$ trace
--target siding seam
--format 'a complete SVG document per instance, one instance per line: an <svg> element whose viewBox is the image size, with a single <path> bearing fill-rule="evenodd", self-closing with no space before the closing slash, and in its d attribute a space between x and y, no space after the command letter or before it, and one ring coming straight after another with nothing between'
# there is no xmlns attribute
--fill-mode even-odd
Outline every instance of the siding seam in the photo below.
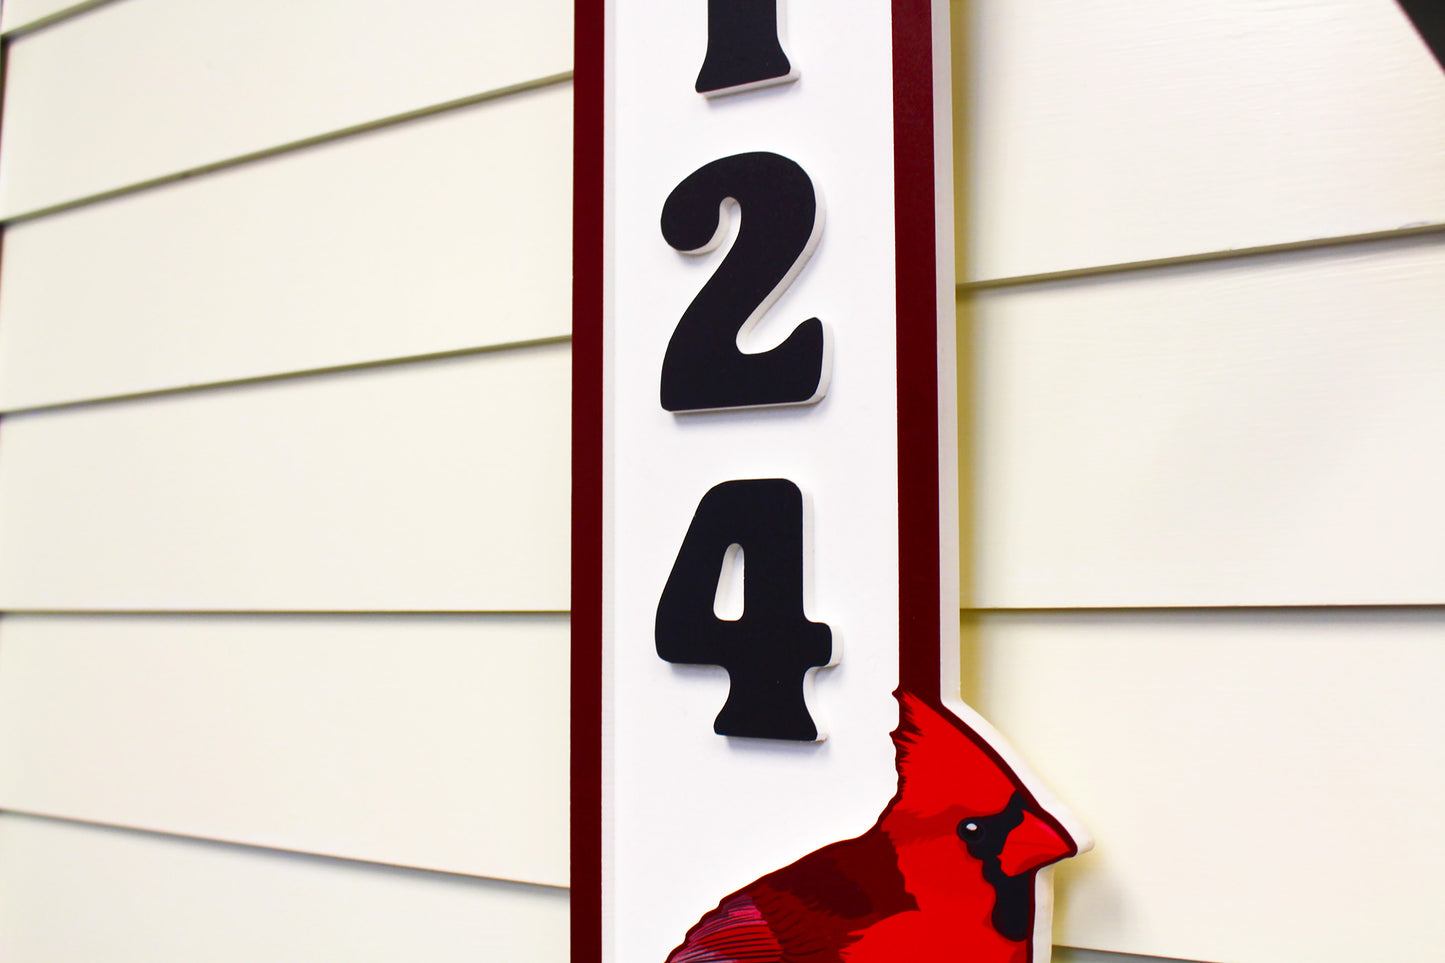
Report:
<svg viewBox="0 0 1445 963"><path fill-rule="evenodd" d="M1433 223L1389 230L1184 255L992 279L958 282L955 293L962 296L981 291L1046 284L1053 282L1096 278L1183 266L1214 264L1286 253L1329 251L1337 248L1375 245L1390 241L1409 242L1429 242L1445 236L1445 223Z"/></svg>
<svg viewBox="0 0 1445 963"><path fill-rule="evenodd" d="M109 4L113 0L82 0L80 2L46 15L22 23L18 26L6 29L4 35L6 39L17 38L61 23L105 5Z"/></svg>
<svg viewBox="0 0 1445 963"><path fill-rule="evenodd" d="M337 365L278 372L235 379L176 386L8 409L3 412L3 418L91 407L140 400L257 385L305 378L366 371L415 364L419 364L565 344L570 344L573 336L569 333L539 338L468 347L424 354L368 360Z"/></svg>
<svg viewBox="0 0 1445 963"><path fill-rule="evenodd" d="M418 108L280 144L58 203L9 215L0 220L0 225L6 226L35 220L52 215L71 211L184 181L197 177L228 170L302 150L436 116L491 101L572 82L573 71L567 70L499 88Z"/></svg>
<svg viewBox="0 0 1445 963"><path fill-rule="evenodd" d="M160 837L190 842L200 845L281 854L305 859L386 869L397 869L405 871L466 880L475 880L548 891L566 892L570 887L527 880L487 876L395 863L338 856L201 836L197 836L93 820L54 815L18 809L2 808L0 814L41 821L97 828L144 836Z"/></svg>

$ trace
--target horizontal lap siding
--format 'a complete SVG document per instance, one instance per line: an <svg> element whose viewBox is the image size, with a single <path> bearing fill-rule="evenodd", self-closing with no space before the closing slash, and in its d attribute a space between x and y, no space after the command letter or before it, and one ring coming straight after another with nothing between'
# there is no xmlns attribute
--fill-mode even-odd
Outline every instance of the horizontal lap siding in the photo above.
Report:
<svg viewBox="0 0 1445 963"><path fill-rule="evenodd" d="M0 175L0 214L8 223L0 282L0 534L0 739L0 958L18 963L83 960L565 960L567 945L568 536L570 323L571 4L124 0L17 35L10 45ZM6 30L54 13L57 4L9 0Z"/></svg>
<svg viewBox="0 0 1445 963"><path fill-rule="evenodd" d="M1445 920L1438 911L1438 871L1445 849L1438 813L1445 796L1445 728L1439 704L1439 681L1445 674L1445 610L1422 611L1007 613L965 617L967 698L1007 735L1097 837L1097 849L1061 869L1056 939L1063 944L1229 963L1355 963L1363 959L1432 960L1445 942Z"/></svg>
<svg viewBox="0 0 1445 963"><path fill-rule="evenodd" d="M966 19L960 168L963 395L965 697L1008 737L1093 833L1097 849L1058 870L1056 933L1070 963L1109 959L1108 951L1220 963L1438 959L1445 932L1437 910L1445 722L1437 695L1445 664L1445 517L1436 494L1445 482L1445 340L1438 315L1445 293L1445 76L1396 1L1174 4L1127 0L1068 6L1035 0L980 0L953 6ZM1209 261L1136 271L1119 267L1157 261ZM1261 246L1316 249L1266 255L1246 253Z"/></svg>
<svg viewBox="0 0 1445 963"><path fill-rule="evenodd" d="M964 597L978 607L1445 603L1445 514L1438 496L1445 480L1445 331L1439 316L1445 297L1445 241L1421 239L1213 263L979 292L972 300L974 439L973 580Z"/></svg>
<svg viewBox="0 0 1445 963"><path fill-rule="evenodd" d="M1395 0L1309 0L1284 3L1232 0L1192 3L1122 0L1069 4L1029 0L974 0L955 6L955 14L969 17L970 48L964 102L969 133L958 184L969 191L969 244L960 245L960 280L1013 277L1445 223L1445 85L1438 65Z"/></svg>
<svg viewBox="0 0 1445 963"><path fill-rule="evenodd" d="M555 0L527 3L430 3L402 6L377 0L208 0L125 0L16 40L10 49L3 134L6 150L0 169L0 215L9 217L429 107L567 72L571 64L571 3Z"/></svg>
<svg viewBox="0 0 1445 963"><path fill-rule="evenodd" d="M0 408L12 409L562 336L570 329L570 84L507 97L14 226L6 231L0 294Z"/></svg>
<svg viewBox="0 0 1445 963"><path fill-rule="evenodd" d="M17 963L193 963L199 959L214 963L314 963L319 960L391 963L420 960L442 963L495 959L527 963L557 963L567 956L568 907L566 891L352 863L0 814L0 958Z"/></svg>
<svg viewBox="0 0 1445 963"><path fill-rule="evenodd" d="M553 345L8 417L0 426L0 604L11 610L375 610L558 611L568 608L569 347Z"/></svg>
<svg viewBox="0 0 1445 963"><path fill-rule="evenodd" d="M0 624L0 808L421 868L556 885L567 884L568 624L566 616L6 616Z"/></svg>

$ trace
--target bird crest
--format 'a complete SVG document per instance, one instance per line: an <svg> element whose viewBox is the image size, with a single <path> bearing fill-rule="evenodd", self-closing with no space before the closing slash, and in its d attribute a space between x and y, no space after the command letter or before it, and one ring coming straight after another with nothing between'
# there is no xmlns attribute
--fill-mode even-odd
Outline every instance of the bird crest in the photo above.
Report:
<svg viewBox="0 0 1445 963"><path fill-rule="evenodd" d="M896 695L900 705L900 724L892 733L900 786L892 808L924 818L961 807L980 813L1002 811L1017 787L1017 777L983 738L954 717L901 689Z"/></svg>

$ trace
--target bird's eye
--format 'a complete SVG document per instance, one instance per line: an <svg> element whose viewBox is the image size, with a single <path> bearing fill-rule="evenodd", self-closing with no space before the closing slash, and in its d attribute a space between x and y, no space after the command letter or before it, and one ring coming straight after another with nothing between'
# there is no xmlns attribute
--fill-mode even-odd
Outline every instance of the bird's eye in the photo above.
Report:
<svg viewBox="0 0 1445 963"><path fill-rule="evenodd" d="M981 831L981 826L976 820L965 819L958 824L957 829L957 835L962 839L966 840L972 838L976 838Z"/></svg>

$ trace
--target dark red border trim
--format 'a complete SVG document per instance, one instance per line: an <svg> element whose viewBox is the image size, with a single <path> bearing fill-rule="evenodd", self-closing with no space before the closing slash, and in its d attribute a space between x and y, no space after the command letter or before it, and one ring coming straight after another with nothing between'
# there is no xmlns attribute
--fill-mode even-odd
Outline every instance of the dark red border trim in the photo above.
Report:
<svg viewBox="0 0 1445 963"><path fill-rule="evenodd" d="M576 0L574 70L573 276L571 636L571 960L575 963L600 963L602 950L602 748L603 395L605 0Z"/></svg>
<svg viewBox="0 0 1445 963"><path fill-rule="evenodd" d="M931 0L893 0L894 140L895 218L900 618L899 629L900 687L929 700L940 698L940 556L937 292L932 11Z"/></svg>

